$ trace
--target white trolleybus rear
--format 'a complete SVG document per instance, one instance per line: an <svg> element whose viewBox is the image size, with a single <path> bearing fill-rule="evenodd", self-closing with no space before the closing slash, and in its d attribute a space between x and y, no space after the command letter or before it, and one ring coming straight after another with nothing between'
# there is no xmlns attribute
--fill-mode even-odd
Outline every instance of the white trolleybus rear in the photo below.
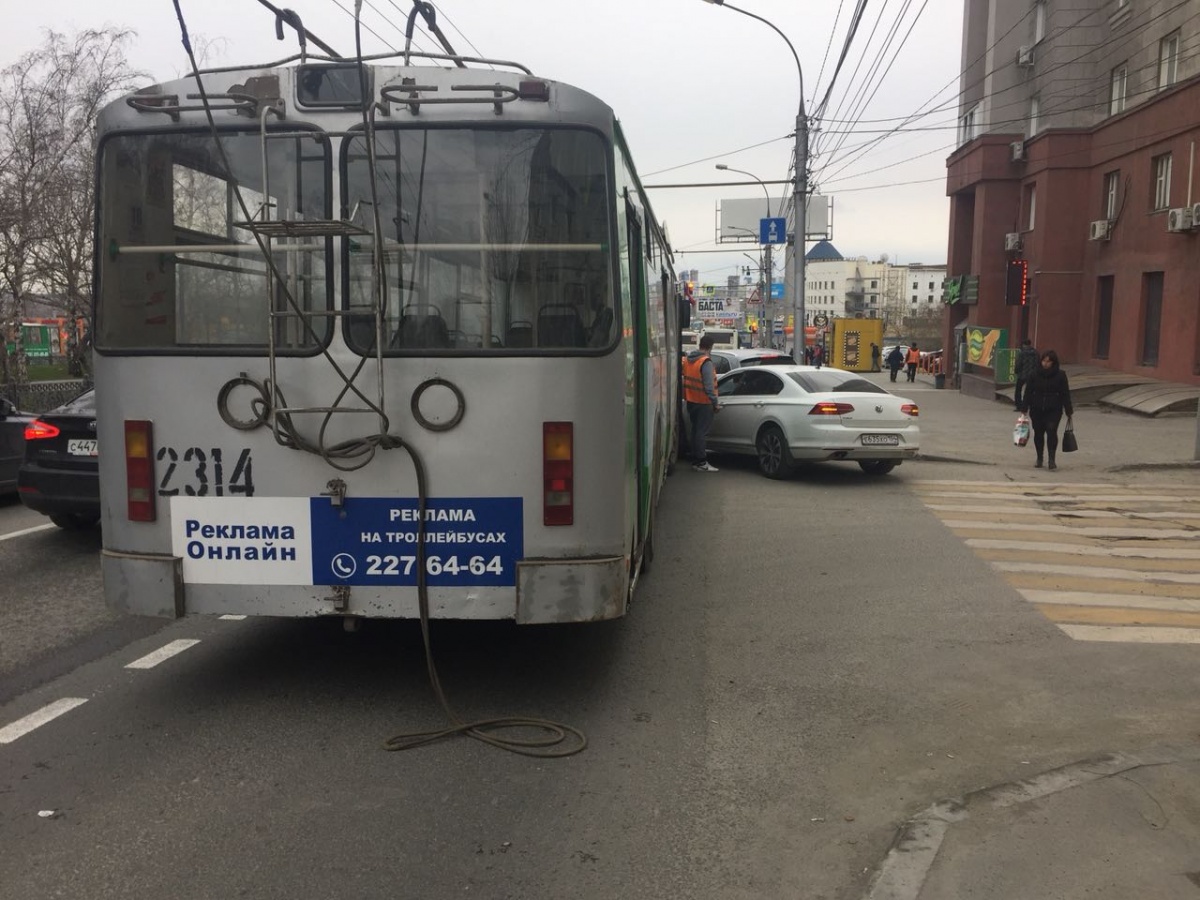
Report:
<svg viewBox="0 0 1200 900"><path fill-rule="evenodd" d="M638 576L652 558L656 503L676 445L678 323L670 249L637 177L612 109L583 90L514 70L308 59L298 64L203 72L120 99L101 114L98 143L95 335L105 592L110 605L135 614L418 617L423 593L430 617L546 623L600 620L624 615Z"/></svg>

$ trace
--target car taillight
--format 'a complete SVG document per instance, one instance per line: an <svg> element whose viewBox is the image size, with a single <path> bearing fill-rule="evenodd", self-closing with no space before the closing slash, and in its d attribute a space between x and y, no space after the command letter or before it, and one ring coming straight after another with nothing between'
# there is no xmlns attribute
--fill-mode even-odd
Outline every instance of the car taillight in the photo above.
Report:
<svg viewBox="0 0 1200 900"><path fill-rule="evenodd" d="M906 403L901 406L901 413L914 417L919 416L919 408L917 404Z"/></svg>
<svg viewBox="0 0 1200 900"><path fill-rule="evenodd" d="M24 429L24 437L27 441L53 438L59 436L61 432L59 428L51 424L38 420L34 420Z"/></svg>
<svg viewBox="0 0 1200 900"><path fill-rule="evenodd" d="M854 411L854 407L850 404L846 403L828 402L819 402L809 411L808 415L840 415Z"/></svg>
<svg viewBox="0 0 1200 900"><path fill-rule="evenodd" d="M573 525L573 424L569 422L545 422L543 426L544 497L544 524L548 526Z"/></svg>
<svg viewBox="0 0 1200 900"><path fill-rule="evenodd" d="M156 520L156 509L154 495L154 480L152 422L143 420L125 420L125 452L127 476L127 516L130 521L143 522L152 522Z"/></svg>

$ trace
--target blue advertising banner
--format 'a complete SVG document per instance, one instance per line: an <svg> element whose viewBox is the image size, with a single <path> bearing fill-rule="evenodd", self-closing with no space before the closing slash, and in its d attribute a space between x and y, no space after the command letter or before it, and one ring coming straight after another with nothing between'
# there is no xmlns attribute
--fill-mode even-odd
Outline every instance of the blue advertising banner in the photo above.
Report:
<svg viewBox="0 0 1200 900"><path fill-rule="evenodd" d="M328 497L311 497L312 583L322 585L417 585L418 510L416 498L346 498L341 508L335 507ZM516 563L523 555L523 498L430 498L425 513L426 582L430 586L516 586Z"/></svg>

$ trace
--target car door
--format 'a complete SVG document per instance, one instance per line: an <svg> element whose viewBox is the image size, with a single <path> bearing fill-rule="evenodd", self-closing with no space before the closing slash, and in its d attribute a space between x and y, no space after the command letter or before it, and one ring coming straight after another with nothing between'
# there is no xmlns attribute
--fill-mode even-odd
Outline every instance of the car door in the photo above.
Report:
<svg viewBox="0 0 1200 900"><path fill-rule="evenodd" d="M736 445L734 432L729 428L731 419L728 415L731 402L736 399L740 383L744 373L740 370L735 370L725 375L718 377L717 388L721 408L714 414L714 420L706 442L715 449L733 449Z"/></svg>
<svg viewBox="0 0 1200 900"><path fill-rule="evenodd" d="M765 407L771 397L783 388L777 376L759 367L753 367L748 369L741 369L734 373L740 376L735 389L726 394L720 390L722 408L716 417L722 420L723 440L730 449L742 452L753 452L759 426L764 417Z"/></svg>

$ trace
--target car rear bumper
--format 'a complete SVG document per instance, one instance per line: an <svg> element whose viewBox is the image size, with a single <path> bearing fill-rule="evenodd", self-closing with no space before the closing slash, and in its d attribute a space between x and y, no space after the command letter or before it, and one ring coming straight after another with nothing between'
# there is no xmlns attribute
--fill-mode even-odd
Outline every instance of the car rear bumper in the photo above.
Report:
<svg viewBox="0 0 1200 900"><path fill-rule="evenodd" d="M24 505L37 512L47 515L70 514L100 516L99 472L73 471L46 468L35 464L25 464L19 470L17 483L19 495Z"/></svg>

